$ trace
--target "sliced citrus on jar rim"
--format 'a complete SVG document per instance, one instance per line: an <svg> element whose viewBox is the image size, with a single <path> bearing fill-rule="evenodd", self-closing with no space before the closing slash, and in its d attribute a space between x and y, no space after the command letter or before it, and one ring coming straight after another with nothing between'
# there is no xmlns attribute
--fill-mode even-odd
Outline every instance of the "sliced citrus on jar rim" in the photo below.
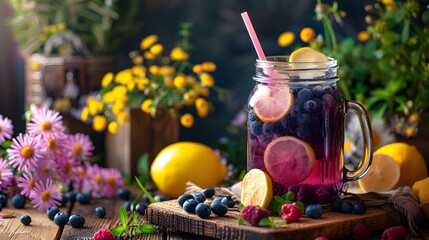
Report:
<svg viewBox="0 0 429 240"><path fill-rule="evenodd" d="M392 190L398 181L400 177L400 167L398 163L391 157L385 154L374 154L372 161L371 166L369 170L362 178L358 180L358 184L363 192L383 192L387 191Z"/></svg>
<svg viewBox="0 0 429 240"><path fill-rule="evenodd" d="M256 115L261 121L266 122L276 122L285 116L289 112L293 105L293 95L290 90L288 86L282 84L282 85L271 86L269 85L259 85L258 88L250 100L249 105L253 107Z"/></svg>
<svg viewBox="0 0 429 240"><path fill-rule="evenodd" d="M259 169L251 169L244 177L242 182L241 197L241 201L244 206L259 206L263 208L267 208L272 199L273 195L272 186L272 182L269 176L263 171Z"/></svg>
<svg viewBox="0 0 429 240"><path fill-rule="evenodd" d="M269 143L264 153L264 163L267 171L273 180L285 185L290 185L297 184L308 178L313 168L315 159L314 149L307 143L297 138L289 136L284 136L276 139Z"/></svg>
<svg viewBox="0 0 429 240"><path fill-rule="evenodd" d="M289 62L321 62L328 61L328 59L325 54L324 54L309 47L302 47L292 52L289 57Z"/></svg>

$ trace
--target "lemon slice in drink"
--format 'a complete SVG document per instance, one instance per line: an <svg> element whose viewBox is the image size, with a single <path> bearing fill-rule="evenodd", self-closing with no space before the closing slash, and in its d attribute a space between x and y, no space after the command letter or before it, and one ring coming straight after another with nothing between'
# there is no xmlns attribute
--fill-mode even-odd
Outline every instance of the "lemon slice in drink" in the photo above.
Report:
<svg viewBox="0 0 429 240"><path fill-rule="evenodd" d="M267 208L272 199L273 195L272 188L272 183L270 177L263 171L259 169L251 169L245 176L242 182L241 198L241 202L242 202L244 206L259 206L263 208Z"/></svg>
<svg viewBox="0 0 429 240"><path fill-rule="evenodd" d="M371 166L369 170L358 182L360 187L363 192L383 192L387 191L392 190L398 181L400 177L400 167L398 163L391 157L385 154L374 154Z"/></svg>
<svg viewBox="0 0 429 240"><path fill-rule="evenodd" d="M297 184L307 179L313 169L315 158L314 150L312 148L308 143L297 138L289 136L280 137L269 143L264 153L264 163L267 170L272 179L285 185L290 185Z"/></svg>
<svg viewBox="0 0 429 240"><path fill-rule="evenodd" d="M253 106L255 113L260 120L264 122L276 122L285 116L290 110L293 105L293 95L290 90L288 86L284 85L278 85L274 86L266 85L259 85L256 91L249 102L249 106Z"/></svg>
<svg viewBox="0 0 429 240"><path fill-rule="evenodd" d="M289 62L307 62L305 63L312 62L319 62L328 61L328 58L324 54L309 47L302 47L292 52L289 58Z"/></svg>

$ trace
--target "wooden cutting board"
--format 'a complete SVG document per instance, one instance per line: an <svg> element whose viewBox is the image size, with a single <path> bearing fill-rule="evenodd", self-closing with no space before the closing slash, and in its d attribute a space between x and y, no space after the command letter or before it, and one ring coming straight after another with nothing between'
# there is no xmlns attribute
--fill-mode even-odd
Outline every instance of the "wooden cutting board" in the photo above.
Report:
<svg viewBox="0 0 429 240"><path fill-rule="evenodd" d="M370 231L381 230L385 229L393 225L393 221L384 210L376 208L369 208L364 215L348 214L330 211L325 211L320 219L311 219L303 216L298 222L293 223L275 229L269 228L254 227L245 225L239 225L237 222L240 214L237 208L230 208L227 214L221 218L213 214L207 219L202 219L194 214L190 214L184 211L178 204L176 200L170 200L149 205L146 215L148 222L163 229L169 229L175 231L180 231L194 234L222 239L292 239L296 240L303 239L313 239L320 236L324 236L333 239L351 236L352 230L357 223L362 223L366 225Z"/></svg>

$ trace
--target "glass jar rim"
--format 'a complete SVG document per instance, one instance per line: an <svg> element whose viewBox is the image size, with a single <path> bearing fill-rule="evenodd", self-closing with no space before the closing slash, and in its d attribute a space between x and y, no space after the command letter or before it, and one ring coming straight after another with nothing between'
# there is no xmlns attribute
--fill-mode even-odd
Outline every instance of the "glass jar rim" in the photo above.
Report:
<svg viewBox="0 0 429 240"><path fill-rule="evenodd" d="M278 55L280 56L266 56L267 60L264 60L256 59L256 67L271 67L273 66L278 67L291 68L295 70L299 69L306 70L324 68L338 68L337 60L333 59L335 58L328 57L328 61L312 62L289 62L289 55L282 55L284 56ZM308 66L312 66L309 69Z"/></svg>

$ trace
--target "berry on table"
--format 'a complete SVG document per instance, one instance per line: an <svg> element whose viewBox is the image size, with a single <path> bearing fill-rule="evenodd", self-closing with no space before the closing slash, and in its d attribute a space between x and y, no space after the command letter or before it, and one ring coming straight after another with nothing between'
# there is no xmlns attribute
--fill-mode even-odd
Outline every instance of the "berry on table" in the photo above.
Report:
<svg viewBox="0 0 429 240"><path fill-rule="evenodd" d="M129 200L131 196L131 191L128 189L125 188L121 188L116 191L118 197L123 200Z"/></svg>
<svg viewBox="0 0 429 240"><path fill-rule="evenodd" d="M353 203L353 210L352 212L356 214L364 214L366 212L367 208L366 204L364 202L360 201L357 201Z"/></svg>
<svg viewBox="0 0 429 240"><path fill-rule="evenodd" d="M214 196L215 192L216 191L212 188L206 188L208 189L204 189L202 193L206 198L210 198Z"/></svg>
<svg viewBox="0 0 429 240"><path fill-rule="evenodd" d="M31 221L31 217L28 215L23 215L20 219L21 223L27 226L30 225Z"/></svg>
<svg viewBox="0 0 429 240"><path fill-rule="evenodd" d="M13 196L12 200L12 204L15 208L19 209L23 209L25 206L26 200L24 196L19 194L17 194Z"/></svg>
<svg viewBox="0 0 429 240"><path fill-rule="evenodd" d="M67 194L62 194L61 197L61 207L66 206L67 202L69 201L67 196L65 195Z"/></svg>
<svg viewBox="0 0 429 240"><path fill-rule="evenodd" d="M65 195L70 202L75 202L76 200L76 198L77 192L73 190L72 191L66 192Z"/></svg>
<svg viewBox="0 0 429 240"><path fill-rule="evenodd" d="M62 227L66 225L69 219L69 217L67 213L62 212L58 212L55 216L54 218L54 222L59 226Z"/></svg>
<svg viewBox="0 0 429 240"><path fill-rule="evenodd" d="M195 209L195 213L201 218L205 219L209 217L211 213L211 209L210 208L207 204L203 203L199 203L196 207Z"/></svg>
<svg viewBox="0 0 429 240"><path fill-rule="evenodd" d="M349 203L347 202L343 202L341 208L341 212L345 213L347 214L352 213L353 209L353 206Z"/></svg>
<svg viewBox="0 0 429 240"><path fill-rule="evenodd" d="M312 205L308 205L305 209L305 214L310 218L315 219L319 219L322 215L323 211L321 206L316 204L310 204Z"/></svg>
<svg viewBox="0 0 429 240"><path fill-rule="evenodd" d="M263 218L265 218L269 216L269 212L266 210L265 209L254 206L249 205L249 206L244 207L241 212L241 214L242 218L248 222L253 226L257 226L259 225L259 221Z"/></svg>
<svg viewBox="0 0 429 240"><path fill-rule="evenodd" d="M226 204L221 203L221 200L216 200L216 199L211 203L210 208L213 213L218 216L224 216L228 211L228 206L224 205ZM216 198L219 199L223 199L221 198Z"/></svg>
<svg viewBox="0 0 429 240"><path fill-rule="evenodd" d="M147 208L147 205L143 203L138 203L135 208L135 212L136 211L143 216L145 215L145 212Z"/></svg>
<svg viewBox="0 0 429 240"><path fill-rule="evenodd" d="M156 195L153 197L156 202L160 202L168 200L168 199L165 195L159 194L157 195Z"/></svg>
<svg viewBox="0 0 429 240"><path fill-rule="evenodd" d="M133 211L134 209L134 205L132 201L128 201L126 202L125 202L124 206L127 212L128 211Z"/></svg>
<svg viewBox="0 0 429 240"><path fill-rule="evenodd" d="M82 216L78 214L74 214L70 216L69 221L69 222L73 228L82 228L85 222L85 218Z"/></svg>
<svg viewBox="0 0 429 240"><path fill-rule="evenodd" d="M80 203L81 204L89 204L90 202L90 197L91 199L90 193L86 193L88 192L84 193L77 193L76 197L76 201Z"/></svg>
<svg viewBox="0 0 429 240"><path fill-rule="evenodd" d="M370 237L370 233L366 225L361 223L357 223L359 224L356 224L352 231L352 237L356 240L368 240L372 237Z"/></svg>
<svg viewBox="0 0 429 240"><path fill-rule="evenodd" d="M150 201L146 194L143 194L143 198L142 196L143 200L144 201L149 204L150 204ZM149 195L153 197L156 196L151 192L149 192Z"/></svg>
<svg viewBox="0 0 429 240"><path fill-rule="evenodd" d="M184 194L180 196L179 195L178 202L181 207L183 207L184 202L189 199L194 199L194 196L190 194Z"/></svg>
<svg viewBox="0 0 429 240"><path fill-rule="evenodd" d="M338 197L337 197L332 201L331 206L334 211L340 211L341 209L341 207L343 203L342 199Z"/></svg>
<svg viewBox="0 0 429 240"><path fill-rule="evenodd" d="M198 202L201 203L203 203L206 199L203 194L199 193L194 193L196 194L193 194L194 199Z"/></svg>
<svg viewBox="0 0 429 240"><path fill-rule="evenodd" d="M293 204L284 204L281 208L283 214L281 216L283 219L288 221L289 222L296 222L302 215L301 211L299 207Z"/></svg>
<svg viewBox="0 0 429 240"><path fill-rule="evenodd" d="M234 207L235 205L235 203L231 196L226 196L228 197L223 197L221 201L221 203L222 203L229 207L230 208Z"/></svg>
<svg viewBox="0 0 429 240"><path fill-rule="evenodd" d="M404 240L408 239L408 235L406 229L402 226L395 226L387 229L382 233L381 239L384 240Z"/></svg>
<svg viewBox="0 0 429 240"><path fill-rule="evenodd" d="M60 212L59 208L55 207L51 207L49 208L48 208L47 212L46 212L49 219L53 221L55 216L58 212Z"/></svg>
<svg viewBox="0 0 429 240"><path fill-rule="evenodd" d="M93 236L93 240L114 240L114 236L109 230L105 228L102 228L96 232Z"/></svg>
<svg viewBox="0 0 429 240"><path fill-rule="evenodd" d="M197 200L193 199L189 199L185 201L183 205L183 208L186 212L191 213L195 213L195 209L199 202Z"/></svg>
<svg viewBox="0 0 429 240"><path fill-rule="evenodd" d="M95 215L99 218L104 218L106 214L106 210L103 206L99 206L95 208Z"/></svg>
<svg viewBox="0 0 429 240"><path fill-rule="evenodd" d="M7 195L6 195L2 193L0 193L0 204L2 204L2 207L6 207L7 206L7 202L8 200Z"/></svg>

